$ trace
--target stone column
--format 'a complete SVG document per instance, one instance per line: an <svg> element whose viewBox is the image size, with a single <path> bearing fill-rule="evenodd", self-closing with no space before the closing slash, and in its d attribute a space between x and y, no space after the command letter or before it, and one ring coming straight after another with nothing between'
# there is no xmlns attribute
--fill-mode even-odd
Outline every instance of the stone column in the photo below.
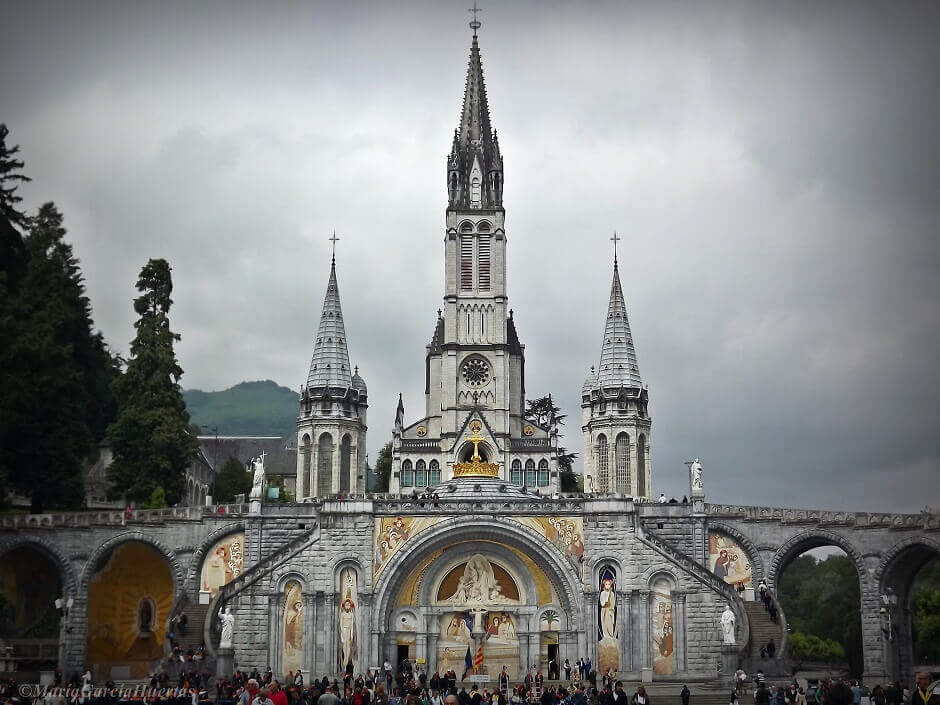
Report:
<svg viewBox="0 0 940 705"><path fill-rule="evenodd" d="M428 654L427 659L427 672L431 674L437 671L438 646L439 634L433 630L427 633L427 650Z"/></svg>
<svg viewBox="0 0 940 705"><path fill-rule="evenodd" d="M263 670L266 665L270 665L274 674L281 674L282 661L282 641L281 637L283 633L282 623L283 619L283 595L277 591L268 595L268 618L266 663L252 664L238 664L236 665L249 667L257 665L259 670Z"/></svg>
<svg viewBox="0 0 940 705"><path fill-rule="evenodd" d="M884 681L901 674L892 674L891 669L897 645L889 641L882 630L881 603L879 587L876 579L870 578L862 581L860 599L860 612L865 680L876 681Z"/></svg>
<svg viewBox="0 0 940 705"><path fill-rule="evenodd" d="M325 595L324 591L316 591L314 600L315 604L313 646L313 651L311 661L311 665L312 673L319 676L328 673L332 673L332 670L326 668L325 649L323 642L326 637L325 616Z"/></svg>
<svg viewBox="0 0 940 705"><path fill-rule="evenodd" d="M316 622L317 614L315 594L305 592L303 595L303 601L305 613L303 623L304 634L303 635L303 645L304 653L303 662L305 685L309 682L314 670L316 642Z"/></svg>
<svg viewBox="0 0 940 705"><path fill-rule="evenodd" d="M369 625L371 625L371 620L373 600L371 594L359 592L359 605L357 619L357 636L369 633ZM360 671L365 673L369 665L375 665L370 640L359 638L359 651L358 658Z"/></svg>
<svg viewBox="0 0 940 705"><path fill-rule="evenodd" d="M686 614L687 606L686 593L682 592L674 593L674 647L677 652L676 657L677 671L684 673L688 671L687 630L687 623ZM736 664L732 671L736 669Z"/></svg>

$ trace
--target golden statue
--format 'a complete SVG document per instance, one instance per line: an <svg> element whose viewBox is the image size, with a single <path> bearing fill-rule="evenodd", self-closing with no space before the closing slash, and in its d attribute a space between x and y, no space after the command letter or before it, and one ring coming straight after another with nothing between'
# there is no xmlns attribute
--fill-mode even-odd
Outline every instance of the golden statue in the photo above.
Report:
<svg viewBox="0 0 940 705"><path fill-rule="evenodd" d="M470 462L460 462L454 464L454 477L499 477L499 464L484 462L479 452L479 444L487 439L479 434L483 424L478 420L473 420L470 424L471 435L466 438L467 442L473 443L473 453Z"/></svg>

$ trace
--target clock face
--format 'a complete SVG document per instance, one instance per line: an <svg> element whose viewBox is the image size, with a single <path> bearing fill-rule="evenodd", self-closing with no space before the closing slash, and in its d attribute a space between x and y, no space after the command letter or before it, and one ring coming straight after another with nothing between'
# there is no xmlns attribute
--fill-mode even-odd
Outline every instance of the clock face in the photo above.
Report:
<svg viewBox="0 0 940 705"><path fill-rule="evenodd" d="M473 387L480 387L486 384L489 379L490 374L489 365L485 359L478 357L474 357L465 361L461 368L461 373L464 380L467 385Z"/></svg>

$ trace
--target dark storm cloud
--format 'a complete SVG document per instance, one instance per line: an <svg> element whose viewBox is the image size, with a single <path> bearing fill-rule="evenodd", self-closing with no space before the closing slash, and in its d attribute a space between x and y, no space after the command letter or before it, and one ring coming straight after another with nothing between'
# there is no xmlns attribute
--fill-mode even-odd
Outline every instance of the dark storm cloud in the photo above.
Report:
<svg viewBox="0 0 940 705"><path fill-rule="evenodd" d="M650 386L655 490L679 496L686 492L682 460L702 456L710 501L917 510L937 485L939 245L940 142L935 129L940 14L935 3L514 3L486 7L481 41L492 115L505 154L510 300L526 351L528 396L553 392L569 415L567 445L580 453L579 394L584 375L597 360L611 277L610 233L621 231L621 269L641 372ZM442 292L443 161L460 105L469 39L463 2L400 5L355 3L244 4L7 3L8 37L0 51L0 105L34 180L24 192L31 206L52 198L61 206L88 280L97 323L119 350L132 338L134 279L148 256L165 256L175 268L174 326L183 336L179 351L188 387L223 388L243 379L272 378L295 389L304 380L329 267L328 233L337 229L339 282L351 355L370 386L370 453L387 439L399 390L411 419L423 413L423 358Z"/></svg>

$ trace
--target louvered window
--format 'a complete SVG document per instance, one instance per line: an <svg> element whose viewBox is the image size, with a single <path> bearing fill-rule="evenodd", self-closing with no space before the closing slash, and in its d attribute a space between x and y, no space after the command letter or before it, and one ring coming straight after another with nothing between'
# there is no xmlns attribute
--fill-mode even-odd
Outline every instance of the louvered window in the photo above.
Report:
<svg viewBox="0 0 940 705"><path fill-rule="evenodd" d="M608 475L608 443L605 435L600 435L597 440L595 453L596 461L597 479L598 485L597 489L601 492L609 492Z"/></svg>
<svg viewBox="0 0 940 705"><path fill-rule="evenodd" d="M481 237L479 241L478 264L478 272L479 270L478 284L480 290L490 290L490 274L491 270L490 263L490 237Z"/></svg>
<svg viewBox="0 0 940 705"><path fill-rule="evenodd" d="M460 286L461 290L468 291L473 289L473 236L461 236L460 247Z"/></svg>

